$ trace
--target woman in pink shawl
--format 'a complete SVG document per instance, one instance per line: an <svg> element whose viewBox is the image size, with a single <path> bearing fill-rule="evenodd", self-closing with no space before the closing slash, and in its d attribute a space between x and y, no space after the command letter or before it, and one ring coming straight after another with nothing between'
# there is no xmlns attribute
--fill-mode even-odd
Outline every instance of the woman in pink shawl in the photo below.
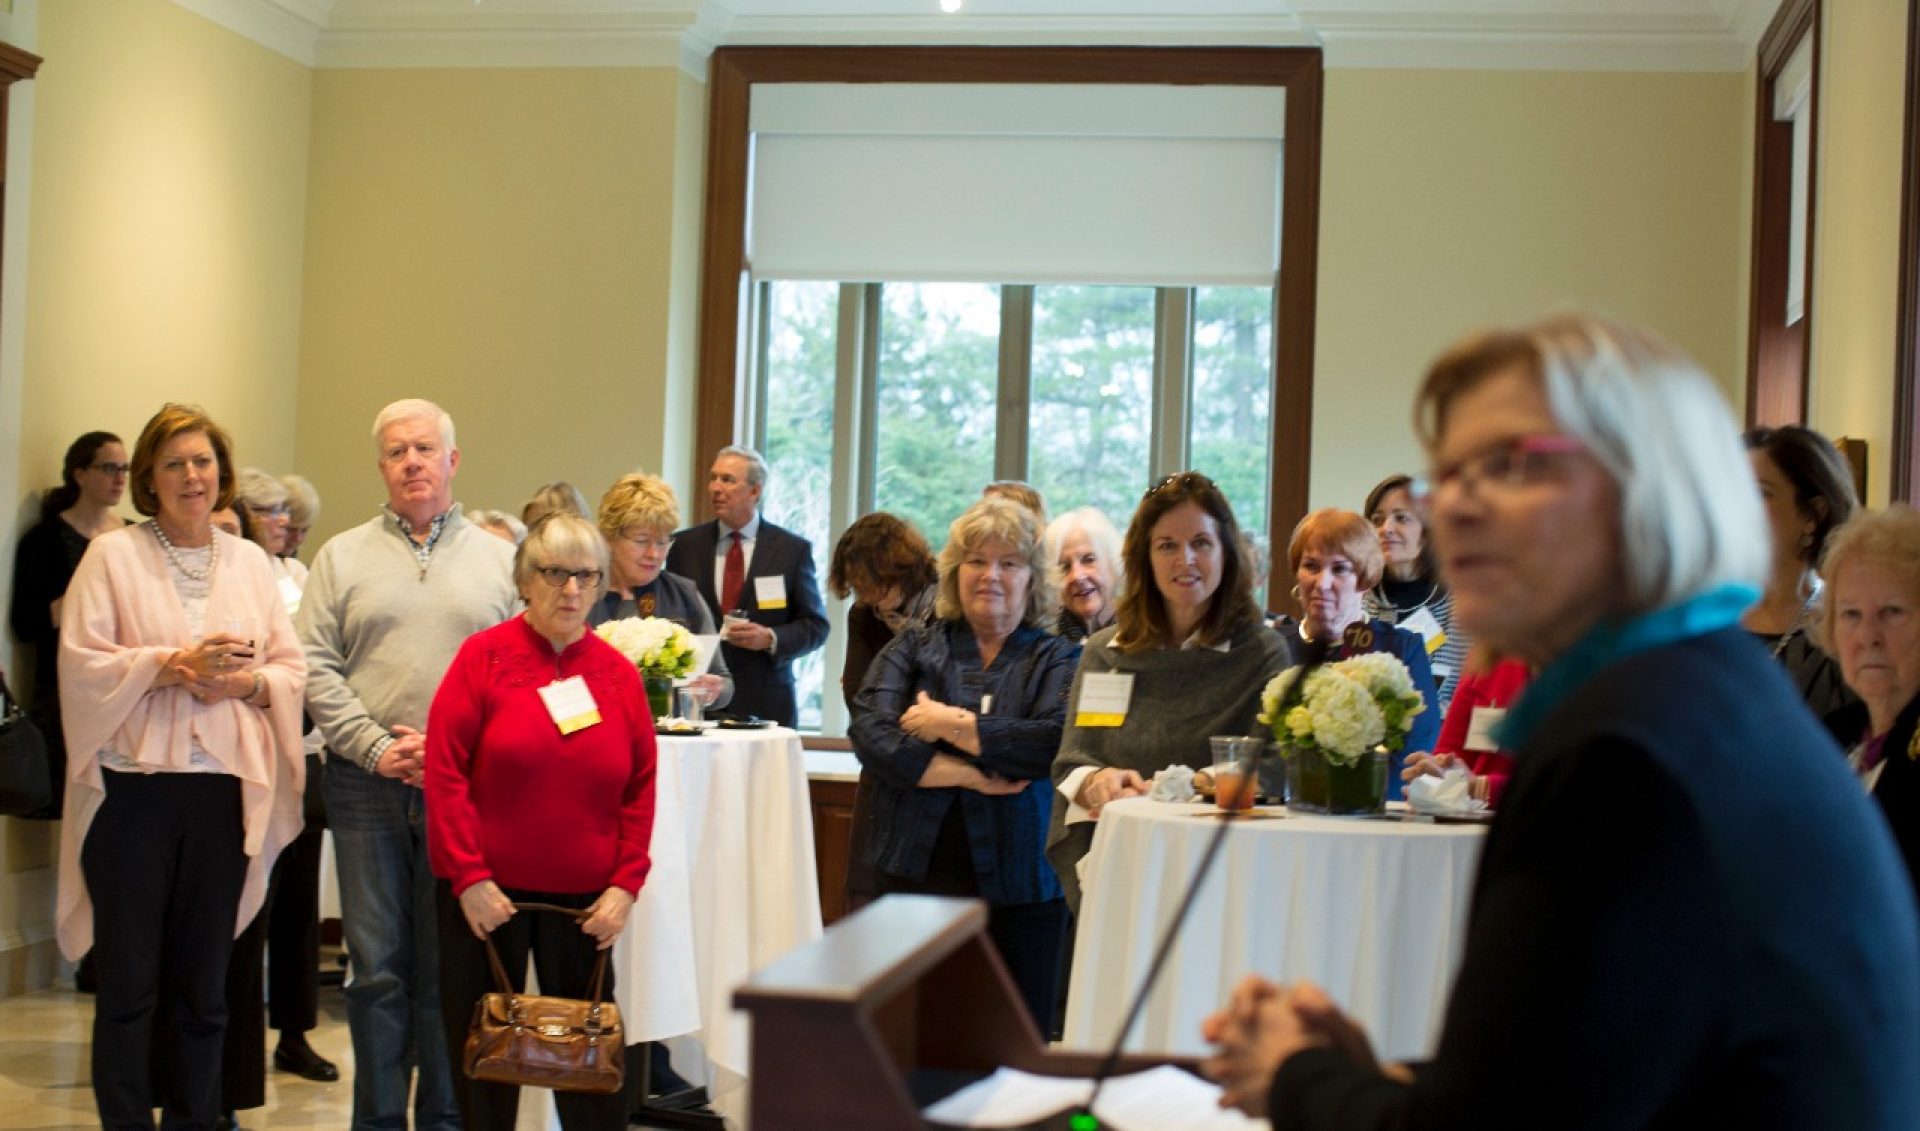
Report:
<svg viewBox="0 0 1920 1131"><path fill-rule="evenodd" d="M168 404L148 422L135 447L130 477L134 506L152 520L96 537L75 573L64 605L59 664L68 764L57 908L58 941L70 960L92 950L98 982L91 1062L96 1102L104 1128L154 1127L151 1098L159 1097L167 1127L213 1128L219 1118L225 975L233 939L260 910L272 861L300 829L304 764L300 733L305 664L267 557L258 546L211 528L210 515L233 497L231 446L225 432L197 408ZM162 1079L149 1080L150 1053L157 1042Z"/></svg>

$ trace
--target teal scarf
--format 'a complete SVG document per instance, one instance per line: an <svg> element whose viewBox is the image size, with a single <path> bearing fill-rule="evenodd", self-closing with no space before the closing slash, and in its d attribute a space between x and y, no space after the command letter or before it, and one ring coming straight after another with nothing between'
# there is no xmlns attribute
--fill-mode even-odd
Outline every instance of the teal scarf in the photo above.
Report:
<svg viewBox="0 0 1920 1131"><path fill-rule="evenodd" d="M1746 585L1724 584L1685 600L1624 621L1600 623L1536 676L1501 723L1493 729L1501 749L1520 751L1551 711L1604 667L1635 654L1730 627L1759 598L1759 590Z"/></svg>

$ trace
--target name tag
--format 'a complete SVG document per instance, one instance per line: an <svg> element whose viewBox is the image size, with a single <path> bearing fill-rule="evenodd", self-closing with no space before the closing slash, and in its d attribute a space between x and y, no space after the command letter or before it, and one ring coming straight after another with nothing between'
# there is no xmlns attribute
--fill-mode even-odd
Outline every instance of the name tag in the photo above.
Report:
<svg viewBox="0 0 1920 1131"><path fill-rule="evenodd" d="M1123 726L1129 706L1134 677L1132 673L1089 673L1082 681L1074 724L1084 728Z"/></svg>
<svg viewBox="0 0 1920 1131"><path fill-rule="evenodd" d="M1508 712L1506 708L1480 706L1473 709L1469 725L1469 731L1464 743L1465 749L1482 752L1498 751L1499 744L1493 733L1494 728L1505 718Z"/></svg>
<svg viewBox="0 0 1920 1131"><path fill-rule="evenodd" d="M597 724L602 721L592 694L583 678L575 676L552 683L539 689L539 693L552 719L563 736Z"/></svg>
<svg viewBox="0 0 1920 1131"><path fill-rule="evenodd" d="M301 601L302 591L298 584L290 577L280 577L278 581L278 591L288 614L291 618L296 614Z"/></svg>
<svg viewBox="0 0 1920 1131"><path fill-rule="evenodd" d="M1408 631L1418 633L1423 639L1427 653L1431 655L1444 645L1447 639L1446 633L1437 619L1429 609L1422 607L1398 622L1397 626Z"/></svg>
<svg viewBox="0 0 1920 1131"><path fill-rule="evenodd" d="M756 602L757 607L762 610L779 610L786 608L787 600L784 577L779 575L754 578Z"/></svg>

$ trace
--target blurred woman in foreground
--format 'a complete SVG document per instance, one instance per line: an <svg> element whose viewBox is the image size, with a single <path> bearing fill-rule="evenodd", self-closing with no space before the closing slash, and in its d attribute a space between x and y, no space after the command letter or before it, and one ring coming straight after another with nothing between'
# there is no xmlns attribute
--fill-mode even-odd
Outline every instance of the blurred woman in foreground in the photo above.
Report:
<svg viewBox="0 0 1920 1131"><path fill-rule="evenodd" d="M1566 316L1469 339L1436 361L1418 397L1417 421L1430 453L1434 533L1459 619L1480 643L1540 666L1539 675L1504 722L1516 766L1480 859L1462 957L1433 1059L1417 1066L1377 1064L1364 1031L1315 987L1247 980L1203 1029L1219 1050L1208 1066L1232 1103L1288 1129L1488 1126L1834 1128L1891 1130L1920 1127L1920 927L1891 837L1779 669L1738 624L1767 568L1759 498L1731 419L1711 379L1660 341L1588 316Z"/></svg>

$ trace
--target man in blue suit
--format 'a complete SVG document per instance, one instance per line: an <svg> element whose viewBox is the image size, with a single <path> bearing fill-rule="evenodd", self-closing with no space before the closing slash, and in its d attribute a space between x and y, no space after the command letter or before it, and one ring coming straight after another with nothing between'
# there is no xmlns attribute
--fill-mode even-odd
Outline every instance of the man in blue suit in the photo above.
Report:
<svg viewBox="0 0 1920 1131"><path fill-rule="evenodd" d="M722 630L724 656L737 685L729 710L738 715L756 715L792 728L798 723L793 660L823 645L830 630L816 580L812 548L806 539L763 520L758 511L767 476L767 464L756 451L731 445L718 452L708 476L708 495L717 520L677 532L665 568L694 582Z"/></svg>

